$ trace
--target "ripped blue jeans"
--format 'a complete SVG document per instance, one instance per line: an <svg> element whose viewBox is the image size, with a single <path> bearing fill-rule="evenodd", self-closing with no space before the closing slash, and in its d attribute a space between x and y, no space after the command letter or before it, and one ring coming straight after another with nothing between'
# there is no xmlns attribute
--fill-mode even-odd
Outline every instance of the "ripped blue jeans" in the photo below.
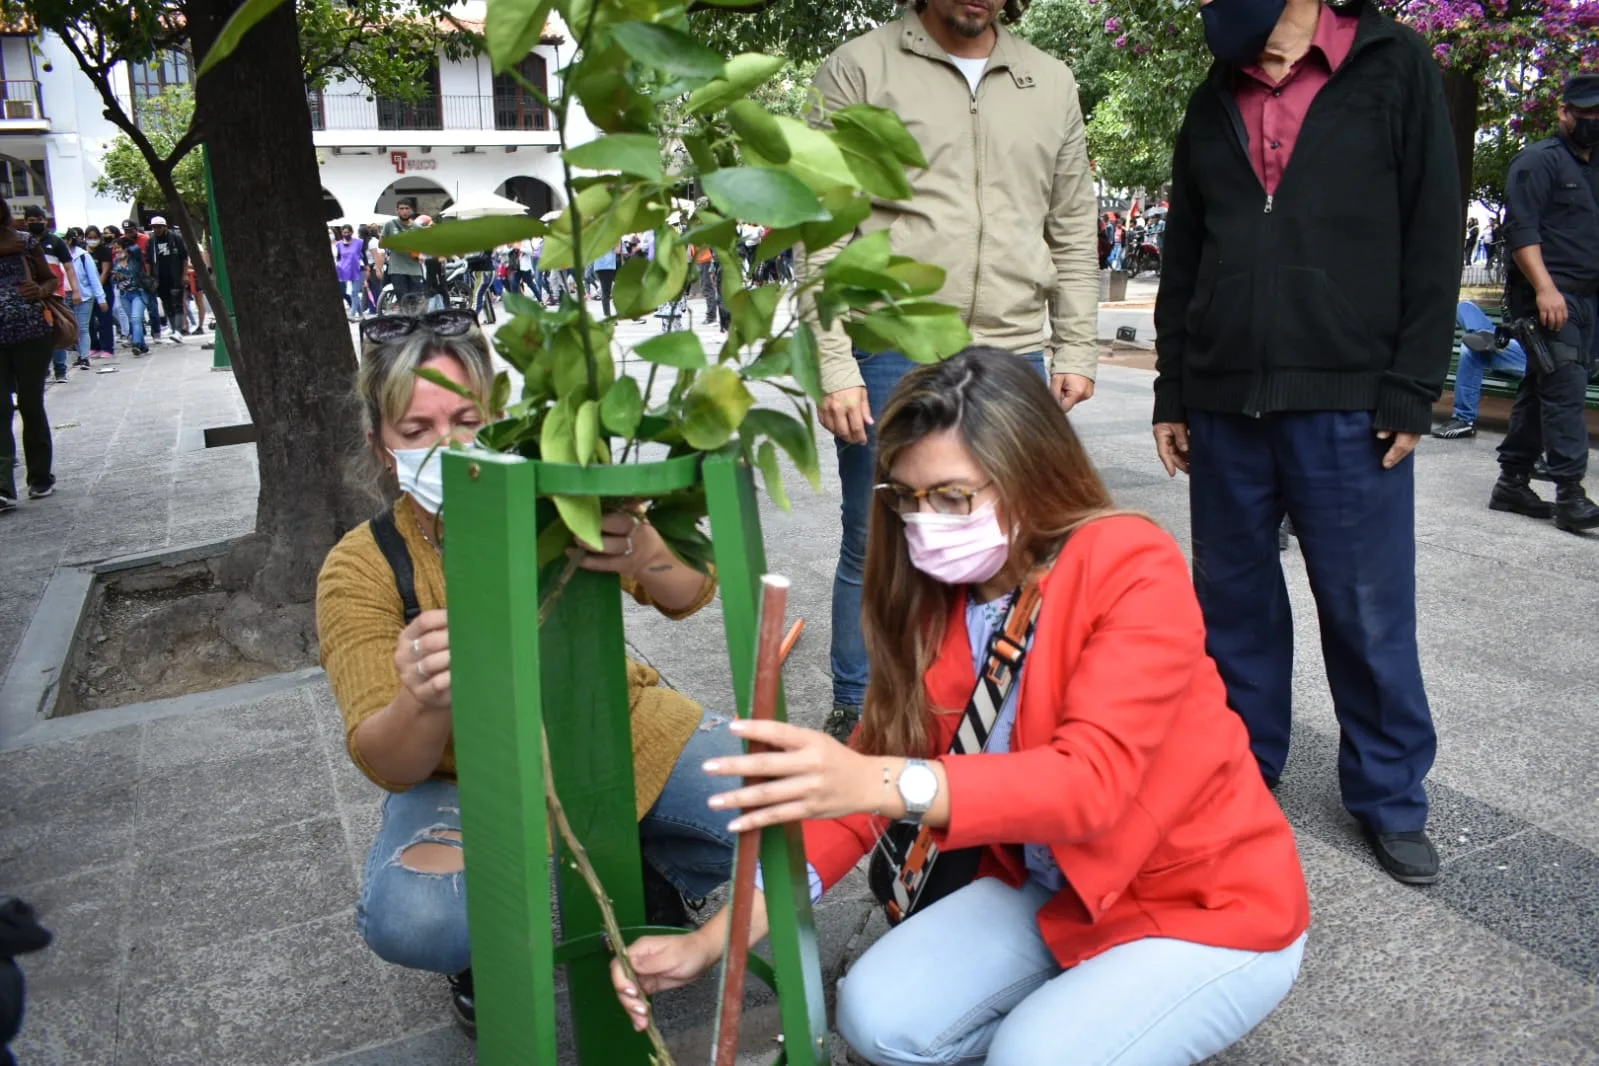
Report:
<svg viewBox="0 0 1599 1066"><path fill-rule="evenodd" d="M433 874L409 868L401 856L414 844L435 843L459 849L461 825L458 790L453 782L430 780L407 791L384 797L380 830L368 856L356 916L358 932L380 958L399 966L446 974L458 973L471 965L463 872ZM734 838L726 826L736 812L711 810L708 797L735 786L700 771L706 759L742 753L742 745L725 726L729 719L707 714L679 757L659 799L639 823L643 859L690 897L704 897L730 877Z"/></svg>

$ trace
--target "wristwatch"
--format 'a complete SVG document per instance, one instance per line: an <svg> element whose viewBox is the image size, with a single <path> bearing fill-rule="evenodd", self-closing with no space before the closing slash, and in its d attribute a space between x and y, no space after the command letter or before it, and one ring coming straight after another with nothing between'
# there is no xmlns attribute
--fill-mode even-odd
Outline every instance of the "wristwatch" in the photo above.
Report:
<svg viewBox="0 0 1599 1066"><path fill-rule="evenodd" d="M918 825L931 806L938 793L938 779L927 760L912 758L907 761L897 780L897 787L906 808L904 820Z"/></svg>

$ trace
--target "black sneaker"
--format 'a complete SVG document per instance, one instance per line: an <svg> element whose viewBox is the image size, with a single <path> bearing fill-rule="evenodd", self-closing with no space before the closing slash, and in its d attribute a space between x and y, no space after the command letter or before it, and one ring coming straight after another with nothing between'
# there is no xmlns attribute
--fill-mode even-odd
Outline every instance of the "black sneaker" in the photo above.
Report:
<svg viewBox="0 0 1599 1066"><path fill-rule="evenodd" d="M43 485L29 486L28 494L30 499L41 499L53 495L55 488L55 479L52 477L51 481Z"/></svg>
<svg viewBox="0 0 1599 1066"><path fill-rule="evenodd" d="M1535 461L1530 477L1535 480L1554 482L1555 479L1548 469L1546 461L1540 458Z"/></svg>
<svg viewBox="0 0 1599 1066"><path fill-rule="evenodd" d="M1495 331L1491 330L1466 331L1462 337L1462 342L1468 350L1481 355L1495 351L1497 347Z"/></svg>
<svg viewBox="0 0 1599 1066"><path fill-rule="evenodd" d="M17 500L12 496L4 493L0 493L0 513L14 510L17 506Z"/></svg>
<svg viewBox="0 0 1599 1066"><path fill-rule="evenodd" d="M1379 865L1396 880L1406 884L1425 885L1436 883L1439 875L1439 857L1425 831L1390 833L1377 833L1367 829L1367 836Z"/></svg>
<svg viewBox="0 0 1599 1066"><path fill-rule="evenodd" d="M57 372L52 379L55 384L65 383L69 380L67 374L64 372Z"/></svg>
<svg viewBox="0 0 1599 1066"><path fill-rule="evenodd" d="M822 730L842 743L847 744L860 719L861 709L860 705L835 704L824 723Z"/></svg>
<svg viewBox="0 0 1599 1066"><path fill-rule="evenodd" d="M1434 427L1431 432L1433 437L1445 440L1467 438L1475 436L1475 428L1473 423L1467 422L1456 417L1451 417L1450 419Z"/></svg>
<svg viewBox="0 0 1599 1066"><path fill-rule="evenodd" d="M90 369L92 365L89 359L85 357L81 357L76 359L73 365L76 367L84 369Z"/></svg>
<svg viewBox="0 0 1599 1066"><path fill-rule="evenodd" d="M468 969L447 978L451 992L451 1008L457 1024L467 1033L475 1039L477 1031L475 1015L475 1001L472 969Z"/></svg>

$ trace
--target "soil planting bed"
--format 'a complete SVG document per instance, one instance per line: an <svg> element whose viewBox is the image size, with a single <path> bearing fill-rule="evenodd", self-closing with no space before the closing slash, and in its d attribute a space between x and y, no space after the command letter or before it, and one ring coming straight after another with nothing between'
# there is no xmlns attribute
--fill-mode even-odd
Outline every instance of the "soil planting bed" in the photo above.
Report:
<svg viewBox="0 0 1599 1066"><path fill-rule="evenodd" d="M313 664L316 645L308 640L310 605L265 609L246 593L226 591L217 581L217 559L107 573L96 580L66 672L66 680L54 715L59 716L212 690Z"/></svg>

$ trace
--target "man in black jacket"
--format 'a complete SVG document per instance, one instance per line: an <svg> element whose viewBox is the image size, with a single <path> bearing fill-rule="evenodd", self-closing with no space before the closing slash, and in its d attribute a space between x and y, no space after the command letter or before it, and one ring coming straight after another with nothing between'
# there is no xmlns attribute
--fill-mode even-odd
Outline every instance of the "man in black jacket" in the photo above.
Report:
<svg viewBox="0 0 1599 1066"><path fill-rule="evenodd" d="M1451 350L1462 241L1457 170L1439 71L1424 40L1359 0L1333 8L1314 0L1219 0L1200 9L1217 63L1190 100L1176 147L1156 322L1155 439L1168 473L1189 472L1195 582L1207 625L1207 640L1269 786L1275 787L1289 749L1294 632L1275 534L1286 512L1298 535L1319 614L1328 678L1341 731L1339 770L1344 805L1364 827L1380 864L1401 882L1430 883L1437 878L1438 858L1425 832L1428 802L1423 783L1437 748L1416 642L1413 448L1430 423Z"/></svg>
<svg viewBox="0 0 1599 1066"><path fill-rule="evenodd" d="M1595 294L1599 292L1599 168L1593 153L1599 146L1599 75L1576 75L1567 83L1560 108L1558 135L1528 146L1512 162L1507 179L1506 249L1511 256L1506 297L1511 320L1524 322L1536 337L1511 413L1509 432L1498 450L1501 473L1490 498L1489 508L1545 519L1553 516L1558 528L1574 533L1599 528L1599 509L1583 490L1589 447L1584 412L1588 362L1595 345ZM1536 461L1544 454L1558 494L1553 508L1528 485Z"/></svg>

